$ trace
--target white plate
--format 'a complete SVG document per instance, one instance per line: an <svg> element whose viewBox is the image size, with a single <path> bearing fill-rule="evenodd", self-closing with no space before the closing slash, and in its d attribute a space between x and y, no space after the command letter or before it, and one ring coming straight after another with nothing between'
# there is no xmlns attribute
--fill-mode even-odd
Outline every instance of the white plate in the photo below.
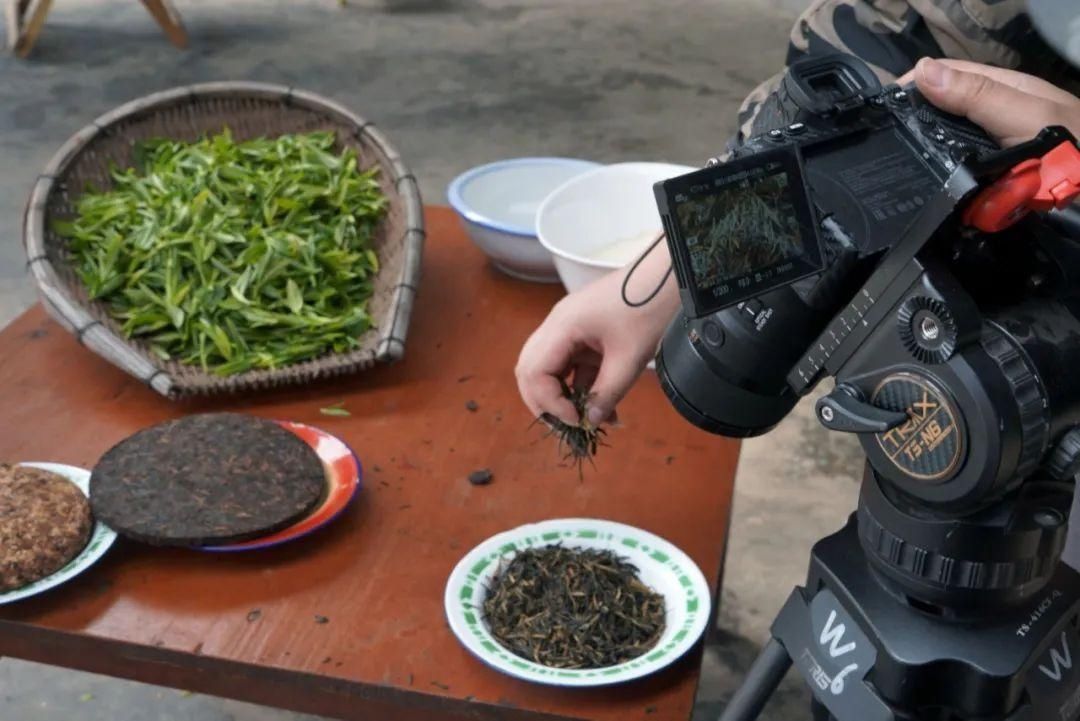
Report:
<svg viewBox="0 0 1080 721"><path fill-rule="evenodd" d="M116 533L102 523L95 521L88 543L80 553L63 568L44 578L10 592L0 594L0 605L15 602L41 593L57 586L80 574L99 560L115 541ZM89 495L89 488L90 471L69 465L38 462L27 462L18 465L45 470L62 476L74 483L85 495Z"/></svg>
<svg viewBox="0 0 1080 721"><path fill-rule="evenodd" d="M710 591L702 572L686 554L663 539L648 532L616 522L588 519L558 519L527 525L496 535L477 546L461 560L450 575L445 592L445 608L451 629L467 649L493 668L522 679L548 685L582 687L619 683L649 675L673 663L694 645L705 630L710 613ZM522 549L559 543L568 548L608 549L625 558L638 568L642 582L664 596L666 607L666 628L655 648L639 658L611 667L582 670L569 670L546 667L512 654L494 639L483 620L481 610L487 587L498 568L500 559Z"/></svg>

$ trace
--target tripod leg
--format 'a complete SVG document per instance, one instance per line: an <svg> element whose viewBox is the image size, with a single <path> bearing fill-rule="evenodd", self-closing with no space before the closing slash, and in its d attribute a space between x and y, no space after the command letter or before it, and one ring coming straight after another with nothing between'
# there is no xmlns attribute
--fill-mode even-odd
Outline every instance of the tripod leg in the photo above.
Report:
<svg viewBox="0 0 1080 721"><path fill-rule="evenodd" d="M816 698L811 698L811 709L813 721L834 721L834 718L825 706L819 702L818 702Z"/></svg>
<svg viewBox="0 0 1080 721"><path fill-rule="evenodd" d="M792 664L792 660L780 642L773 638L766 645L749 670L745 680L735 693L718 721L755 721Z"/></svg>

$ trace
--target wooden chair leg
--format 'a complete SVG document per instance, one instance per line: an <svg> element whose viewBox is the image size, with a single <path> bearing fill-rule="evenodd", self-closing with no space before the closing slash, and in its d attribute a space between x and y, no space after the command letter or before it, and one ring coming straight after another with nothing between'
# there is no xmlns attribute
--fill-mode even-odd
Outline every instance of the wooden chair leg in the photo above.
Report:
<svg viewBox="0 0 1080 721"><path fill-rule="evenodd" d="M140 0L164 31L169 41L177 48L185 48L188 44L188 38L179 15L169 0Z"/></svg>
<svg viewBox="0 0 1080 721"><path fill-rule="evenodd" d="M20 7L24 8L22 16L23 20L19 34L14 44L14 53L21 58L27 58L39 36L47 16L51 8L53 0L30 0L30 3L20 3Z"/></svg>
<svg viewBox="0 0 1080 721"><path fill-rule="evenodd" d="M22 20L23 0L4 0L4 8L7 42L7 49L14 50L20 34Z"/></svg>

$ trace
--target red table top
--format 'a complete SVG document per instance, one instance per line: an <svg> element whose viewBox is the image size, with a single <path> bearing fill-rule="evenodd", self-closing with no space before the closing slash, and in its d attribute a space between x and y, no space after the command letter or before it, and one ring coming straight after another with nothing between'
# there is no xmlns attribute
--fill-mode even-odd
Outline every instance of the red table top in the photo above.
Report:
<svg viewBox="0 0 1080 721"><path fill-rule="evenodd" d="M171 403L86 350L35 306L0 334L1 460L64 462L89 468L108 447L148 424L198 411L230 410L315 424L347 441L364 462L363 491L335 524L298 542L266 551L225 555L148 547L121 540L97 566L62 587L0 610L0 654L332 716L361 719L688 719L699 673L700 647L665 672L621 686L589 690L554 689L515 680L488 668L461 647L447 627L442 604L444 585L453 566L474 545L495 533L529 522L561 517L597 517L636 525L666 538L689 554L718 587L739 444L691 428L670 408L651 373L645 375L619 409L622 422L583 479L559 462L552 440L541 440L518 396L512 370L521 344L560 295L560 288L514 281L495 272L464 235L449 209L428 209L424 272L404 362L309 388L183 404ZM494 471L493 484L472 487L466 475L483 466ZM324 417L317 409L343 400L351 417Z"/></svg>

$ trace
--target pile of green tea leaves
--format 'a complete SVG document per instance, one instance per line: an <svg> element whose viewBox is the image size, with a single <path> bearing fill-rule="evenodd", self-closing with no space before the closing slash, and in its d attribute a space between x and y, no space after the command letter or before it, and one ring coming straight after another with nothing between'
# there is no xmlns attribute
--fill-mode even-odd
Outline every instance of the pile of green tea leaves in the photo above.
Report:
<svg viewBox="0 0 1080 721"><path fill-rule="evenodd" d="M54 230L68 239L73 265L92 298L102 300L126 336L145 340L156 355L227 375L257 368L273 368L357 347L359 336L372 325L366 308L379 265L373 246L374 232L387 207L373 169L360 173L355 150L334 151L334 133L318 132L236 142L228 131L190 144L161 138L136 147L136 169L112 170L113 189L101 193L90 188L77 199L75 219L55 223Z"/></svg>

